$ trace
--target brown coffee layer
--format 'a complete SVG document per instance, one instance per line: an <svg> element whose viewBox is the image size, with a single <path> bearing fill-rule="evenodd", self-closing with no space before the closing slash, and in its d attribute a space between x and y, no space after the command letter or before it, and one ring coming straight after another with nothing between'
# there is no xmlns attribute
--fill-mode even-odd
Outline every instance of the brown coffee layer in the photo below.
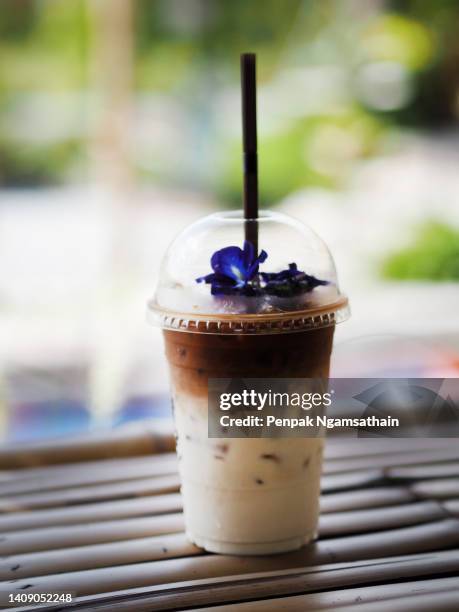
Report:
<svg viewBox="0 0 459 612"><path fill-rule="evenodd" d="M232 335L202 334L179 331L163 330L174 390L195 395L207 395L209 378L301 378L328 377L330 359L334 330L334 326L323 328L282 334L260 335Z"/></svg>

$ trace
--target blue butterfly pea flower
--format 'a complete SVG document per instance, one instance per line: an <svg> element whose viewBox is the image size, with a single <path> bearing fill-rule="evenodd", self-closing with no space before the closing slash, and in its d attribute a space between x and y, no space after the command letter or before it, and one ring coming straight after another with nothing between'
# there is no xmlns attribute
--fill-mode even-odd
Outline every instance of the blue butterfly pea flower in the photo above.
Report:
<svg viewBox="0 0 459 612"><path fill-rule="evenodd" d="M261 272L260 276L262 280L262 288L266 294L289 297L302 294L311 291L318 286L326 286L330 282L318 279L299 270L296 263L290 263L288 268L277 273L267 273Z"/></svg>
<svg viewBox="0 0 459 612"><path fill-rule="evenodd" d="M197 282L203 282L211 284L211 293L215 295L240 293L251 295L254 289L248 284L258 275L259 265L267 259L267 254L263 249L257 257L253 244L245 240L243 249L236 246L229 246L215 252L212 256L210 261L213 273L207 275L196 279Z"/></svg>
<svg viewBox="0 0 459 612"><path fill-rule="evenodd" d="M290 263L287 269L275 273L259 272L259 265L267 259L268 255L263 249L257 257L252 243L245 241L243 249L236 246L229 246L215 252L211 258L211 265L213 272L209 274L195 279L199 283L204 282L211 285L211 295L242 295L248 297L253 296L270 295L280 297L290 297L303 294L311 291L316 287L329 284L328 281L321 280L298 269L297 263Z"/></svg>

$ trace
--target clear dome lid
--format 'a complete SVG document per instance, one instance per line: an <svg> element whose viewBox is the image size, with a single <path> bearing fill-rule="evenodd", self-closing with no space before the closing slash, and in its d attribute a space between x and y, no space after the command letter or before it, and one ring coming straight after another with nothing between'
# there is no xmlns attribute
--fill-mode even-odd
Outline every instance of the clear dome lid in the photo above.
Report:
<svg viewBox="0 0 459 612"><path fill-rule="evenodd" d="M245 221L242 211L215 213L203 218L186 228L170 245L162 262L158 283L154 297L148 304L149 319L154 323L169 329L214 333L266 333L332 325L349 318L348 300L339 290L334 262L326 245L312 229L287 215L261 210L256 220Z"/></svg>

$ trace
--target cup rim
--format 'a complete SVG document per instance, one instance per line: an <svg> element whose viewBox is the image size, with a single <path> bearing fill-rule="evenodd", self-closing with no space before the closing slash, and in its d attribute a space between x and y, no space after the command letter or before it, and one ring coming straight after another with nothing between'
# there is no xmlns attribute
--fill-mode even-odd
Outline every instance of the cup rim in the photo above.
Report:
<svg viewBox="0 0 459 612"><path fill-rule="evenodd" d="M295 311L271 313L238 314L218 313L183 313L162 308L152 299L147 304L147 318L150 323L163 329L201 333L228 334L238 333L243 334L262 334L283 333L291 331L299 331L333 326L348 319L350 315L348 298L343 294L339 299L332 303L311 308Z"/></svg>

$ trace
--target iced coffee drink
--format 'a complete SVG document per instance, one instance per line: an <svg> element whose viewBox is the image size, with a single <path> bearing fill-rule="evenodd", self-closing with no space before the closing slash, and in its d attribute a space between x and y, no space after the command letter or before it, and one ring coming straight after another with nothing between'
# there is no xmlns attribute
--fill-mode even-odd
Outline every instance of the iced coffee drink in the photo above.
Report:
<svg viewBox="0 0 459 612"><path fill-rule="evenodd" d="M148 307L152 318L163 327L167 359L169 363L186 529L189 540L209 551L232 554L270 554L296 549L315 538L317 531L323 438L210 438L208 434L208 383L210 379L291 378L328 378L335 325L348 316L347 299L339 292L333 260L323 242L309 229L291 218L275 213L261 213L257 223L259 246L257 252L242 240L245 222L241 213L219 213L203 219L186 230L171 246L165 258L156 295Z"/></svg>

